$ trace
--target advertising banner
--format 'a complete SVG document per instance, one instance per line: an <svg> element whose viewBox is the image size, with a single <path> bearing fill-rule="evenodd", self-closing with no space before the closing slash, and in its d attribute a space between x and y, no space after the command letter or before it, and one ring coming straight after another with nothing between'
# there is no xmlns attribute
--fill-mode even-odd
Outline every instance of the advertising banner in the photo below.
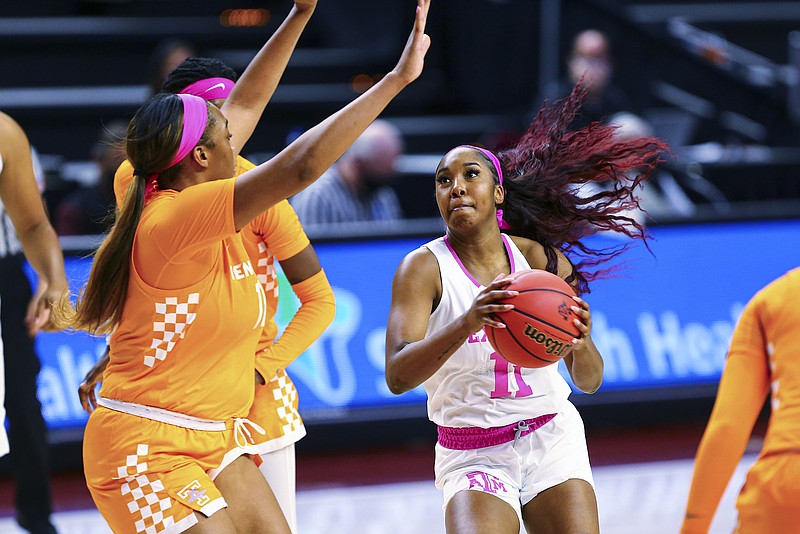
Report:
<svg viewBox="0 0 800 534"><path fill-rule="evenodd" d="M611 394L624 401L626 391L641 397L651 390L682 396L693 386L713 386L718 382L732 332L744 304L758 289L800 263L800 220L654 227L650 250L639 243L619 257L613 277L595 281L586 297L593 314L593 337L605 360L604 382L600 392L585 401ZM336 294L337 310L335 320L318 341L287 369L299 390L301 412L308 421L365 418L371 411L385 417L393 414L424 413L425 394L421 387L398 397L390 393L384 381L385 335L393 274L404 255L436 236L420 238L378 239L318 243L314 245ZM38 335L37 346L43 365L39 380L39 394L49 428L81 428L86 419L75 393L82 377L104 350L105 340L78 333L51 333ZM282 330L299 304L285 279L281 277L281 298L275 318ZM75 291L87 277L91 259L71 257L66 267ZM613 247L622 243L615 238L599 236L592 241L593 246Z"/></svg>

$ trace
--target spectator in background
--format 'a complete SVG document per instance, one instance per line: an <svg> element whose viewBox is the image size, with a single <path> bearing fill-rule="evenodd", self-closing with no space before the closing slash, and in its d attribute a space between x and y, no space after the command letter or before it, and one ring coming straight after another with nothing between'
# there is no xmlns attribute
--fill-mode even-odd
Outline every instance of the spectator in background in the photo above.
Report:
<svg viewBox="0 0 800 534"><path fill-rule="evenodd" d="M95 186L79 189L71 193L60 203L56 213L55 222L56 232L61 235L103 234L107 229L110 212L114 209L115 203L113 183L115 171L125 158L123 149L120 142L124 137L127 125L121 121L115 121L102 129L100 137L91 149L91 155L98 168L98 180Z"/></svg>
<svg viewBox="0 0 800 534"><path fill-rule="evenodd" d="M712 413L698 449L685 517L681 530L683 534L707 533L723 493L745 450L756 422L767 398L771 394L771 411L765 438L758 458L749 471L736 503L738 514L737 534L800 533L800 476L800 368L798 364L800 319L797 302L800 298L800 269L796 268L770 283L753 297L744 308L734 332Z"/></svg>
<svg viewBox="0 0 800 534"><path fill-rule="evenodd" d="M544 89L544 93L532 106L532 112L537 112L543 99L556 100L568 96L575 84L582 80L581 84L588 92L574 125L576 129L596 121L605 121L618 112L631 111L631 103L624 91L613 81L614 67L608 35L596 29L589 29L581 32L575 36L567 63L567 78ZM533 113L528 114L528 121Z"/></svg>
<svg viewBox="0 0 800 534"><path fill-rule="evenodd" d="M148 97L159 92L164 81L171 72L180 64L189 57L197 55L195 48L192 44L186 41L178 39L170 38L162 41L155 47L150 57L147 70L147 81L149 89Z"/></svg>
<svg viewBox="0 0 800 534"><path fill-rule="evenodd" d="M399 198L390 186L395 176L395 162L403 151L403 140L399 129L388 121L379 119L373 122L344 155L313 185L292 198L291 202L302 224L318 224L350 222L400 220L403 216Z"/></svg>
<svg viewBox="0 0 800 534"><path fill-rule="evenodd" d="M41 329L49 325L50 303L67 289L63 258L56 235L47 218L34 175L30 146L24 131L10 116L0 112L0 247L0 318L2 322L2 342L0 348L0 377L5 370L4 380L0 380L0 399L4 397L4 406L8 417L9 435L7 441L3 423L5 415L0 407L0 457L11 451L11 470L16 483L16 512L19 525L34 534L54 533L55 529L50 522L51 502L47 453L46 429L37 395L36 381L40 366L32 337ZM39 282L35 295L22 268L26 256L37 274Z"/></svg>

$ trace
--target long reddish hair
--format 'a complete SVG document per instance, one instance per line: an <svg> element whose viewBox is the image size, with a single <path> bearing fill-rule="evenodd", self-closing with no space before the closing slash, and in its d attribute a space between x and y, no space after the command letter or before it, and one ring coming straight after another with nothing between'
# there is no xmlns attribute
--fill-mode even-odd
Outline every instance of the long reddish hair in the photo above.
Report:
<svg viewBox="0 0 800 534"><path fill-rule="evenodd" d="M576 131L569 131L569 126L580 110L586 91L579 83L569 96L551 105L545 102L534 121L515 146L498 152L498 157L504 169L506 196L503 206L504 218L511 226L509 233L538 241L544 246L548 259L547 271L556 272L557 266L556 250L561 250L575 266L571 281L581 293L588 292L588 282L608 273L611 268L599 268L600 264L624 251L632 242L627 242L611 249L592 249L582 242L582 238L603 231L611 231L646 242L647 232L641 224L626 214L630 210L640 210L637 192L669 148L663 140L649 137L618 141L614 135L615 127L596 122ZM605 184L590 196L582 196L578 191L582 185L592 182Z"/></svg>

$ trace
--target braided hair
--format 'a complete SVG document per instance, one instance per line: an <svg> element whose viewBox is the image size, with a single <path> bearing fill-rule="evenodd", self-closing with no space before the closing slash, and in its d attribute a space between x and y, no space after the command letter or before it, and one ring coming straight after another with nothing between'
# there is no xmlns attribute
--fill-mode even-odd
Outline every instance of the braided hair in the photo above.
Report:
<svg viewBox="0 0 800 534"><path fill-rule="evenodd" d="M238 78L237 72L220 60L216 58L198 57L189 57L176 67L167 77L164 81L159 92L165 93L176 94L189 85L203 79L218 77L226 78L235 82Z"/></svg>

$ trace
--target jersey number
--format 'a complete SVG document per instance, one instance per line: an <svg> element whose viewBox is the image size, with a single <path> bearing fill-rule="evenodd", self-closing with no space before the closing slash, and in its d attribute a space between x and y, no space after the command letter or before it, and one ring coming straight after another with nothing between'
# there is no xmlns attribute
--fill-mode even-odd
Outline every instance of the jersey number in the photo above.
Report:
<svg viewBox="0 0 800 534"><path fill-rule="evenodd" d="M530 386L524 381L519 367L510 363L497 353L493 352L489 358L494 361L494 368L495 384L493 389L490 394L490 398L495 398L508 397L512 396L512 392L509 387L509 366L513 367L513 374L516 385L516 390L513 394L513 396L518 398L530 396L533 392Z"/></svg>

